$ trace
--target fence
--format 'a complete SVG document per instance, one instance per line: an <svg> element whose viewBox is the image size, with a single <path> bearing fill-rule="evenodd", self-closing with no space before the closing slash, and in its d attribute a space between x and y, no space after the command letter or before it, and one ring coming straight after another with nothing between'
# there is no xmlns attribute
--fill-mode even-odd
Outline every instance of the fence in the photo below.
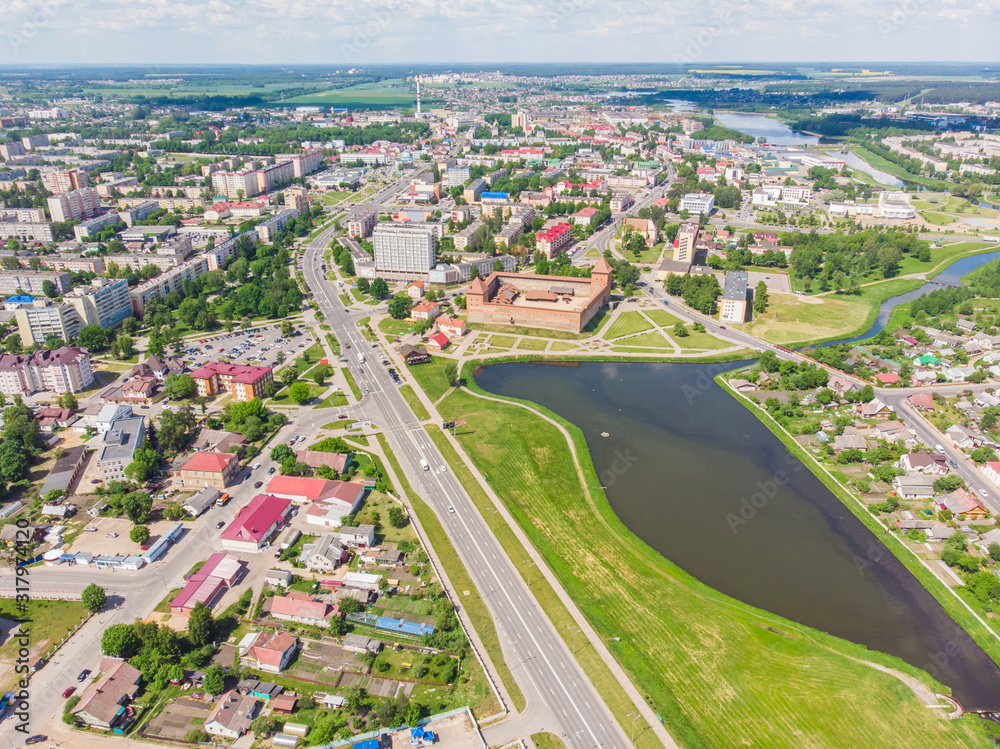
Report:
<svg viewBox="0 0 1000 749"><path fill-rule="evenodd" d="M307 749L335 749L356 743L390 734L409 731L411 726L405 724L395 729L383 728L326 744L312 746ZM416 723L413 727L422 726L459 715L466 714L474 727L482 745L482 749L488 749L486 742L471 711L467 706L428 717Z"/></svg>

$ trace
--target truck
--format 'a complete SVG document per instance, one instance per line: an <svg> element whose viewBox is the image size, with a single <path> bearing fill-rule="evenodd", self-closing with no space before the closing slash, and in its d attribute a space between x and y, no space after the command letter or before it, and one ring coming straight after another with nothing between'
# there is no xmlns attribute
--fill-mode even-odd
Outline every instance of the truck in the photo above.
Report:
<svg viewBox="0 0 1000 749"><path fill-rule="evenodd" d="M223 493L215 500L215 507L222 507L226 505L230 499L230 495L227 493Z"/></svg>
<svg viewBox="0 0 1000 749"><path fill-rule="evenodd" d="M426 459L422 459L421 458L420 463L422 470L427 471L429 470L429 465Z"/></svg>

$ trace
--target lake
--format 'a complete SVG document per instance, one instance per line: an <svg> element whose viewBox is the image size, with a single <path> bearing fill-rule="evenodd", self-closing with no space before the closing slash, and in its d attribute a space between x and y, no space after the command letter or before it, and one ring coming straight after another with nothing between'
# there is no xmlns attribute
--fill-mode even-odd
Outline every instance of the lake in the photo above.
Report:
<svg viewBox="0 0 1000 749"><path fill-rule="evenodd" d="M777 145L790 146L815 145L821 143L821 139L816 136L797 133L782 121L771 117L755 114L715 111L715 117L727 127L746 133L755 137L764 137L767 143Z"/></svg>
<svg viewBox="0 0 1000 749"><path fill-rule="evenodd" d="M637 536L701 581L730 596L779 615L900 658L935 675L968 710L1000 708L1000 669L889 551L771 432L710 378L721 368L691 363L590 363L574 366L519 363L487 366L476 378L486 391L540 403L581 428L614 512ZM620 454L635 456L629 469L616 474L612 466ZM763 497L762 507L748 511L746 505Z"/></svg>

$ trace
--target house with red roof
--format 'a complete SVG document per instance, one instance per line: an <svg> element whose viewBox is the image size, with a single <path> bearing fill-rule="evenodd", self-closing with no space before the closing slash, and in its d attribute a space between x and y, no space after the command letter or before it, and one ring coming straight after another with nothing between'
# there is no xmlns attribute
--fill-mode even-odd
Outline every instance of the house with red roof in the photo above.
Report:
<svg viewBox="0 0 1000 749"><path fill-rule="evenodd" d="M350 453L335 453L314 451L307 449L295 450L296 462L304 463L315 469L325 465L340 474L350 465L352 459Z"/></svg>
<svg viewBox="0 0 1000 749"><path fill-rule="evenodd" d="M135 668L122 659L111 657L103 657L99 667L100 677L92 681L80 697L79 701L73 711L74 716L88 725L105 730L109 730L128 724L130 708L126 707L137 695L142 679L141 671Z"/></svg>
<svg viewBox="0 0 1000 749"><path fill-rule="evenodd" d="M540 251L545 253L547 258L551 259L573 241L572 225L566 222L559 222L545 230L536 234L536 248Z"/></svg>
<svg viewBox="0 0 1000 749"><path fill-rule="evenodd" d="M988 479L996 485L1000 487L1000 461L989 461L980 467L980 469L986 477Z"/></svg>
<svg viewBox="0 0 1000 749"><path fill-rule="evenodd" d="M588 206L572 214L569 218L574 225L582 225L591 226L599 213L598 209L592 206Z"/></svg>
<svg viewBox="0 0 1000 749"><path fill-rule="evenodd" d="M291 591L285 596L274 596L271 600L270 616L275 619L300 623L318 627L327 627L333 615L340 615L337 607L297 591Z"/></svg>
<svg viewBox="0 0 1000 749"><path fill-rule="evenodd" d="M280 673L292 659L298 647L298 639L287 632L266 633L262 632L255 632L245 635L238 645L239 658L241 666L270 673Z"/></svg>
<svg viewBox="0 0 1000 749"><path fill-rule="evenodd" d="M884 373L875 374L875 379L884 385L891 385L898 384L901 379L899 375L893 372L888 372Z"/></svg>
<svg viewBox="0 0 1000 749"><path fill-rule="evenodd" d="M238 556L222 552L218 552L211 555L204 565L187 579L184 587L170 603L171 613L188 615L198 602L211 607L229 587L235 584L242 574L245 566Z"/></svg>
<svg viewBox="0 0 1000 749"><path fill-rule="evenodd" d="M448 347L450 341L448 337L442 333L436 333L428 337L427 346L428 350L435 350L440 351Z"/></svg>
<svg viewBox="0 0 1000 749"><path fill-rule="evenodd" d="M440 306L436 302L424 301L413 306L411 312L411 317L415 320L432 320L440 314Z"/></svg>
<svg viewBox="0 0 1000 749"><path fill-rule="evenodd" d="M459 318L447 316L441 316L436 319L436 323L438 332L442 333L450 339L461 338L466 332L466 325L465 321Z"/></svg>
<svg viewBox="0 0 1000 749"><path fill-rule="evenodd" d="M214 487L221 490L227 488L235 479L240 467L237 456L231 453L205 452L196 452L174 473L180 476L186 488Z"/></svg>
<svg viewBox="0 0 1000 749"><path fill-rule="evenodd" d="M270 495L257 495L247 505L239 510L230 525L225 528L221 535L221 544L223 548L231 551L258 552L264 543L271 539L288 517L292 503L288 499Z"/></svg>
<svg viewBox="0 0 1000 749"><path fill-rule="evenodd" d="M960 520L985 520L990 516L984 509L981 502L965 489L960 488L945 496L939 506L942 510L946 509L951 511L954 518Z"/></svg>
<svg viewBox="0 0 1000 749"><path fill-rule="evenodd" d="M220 362L209 362L190 374L198 385L198 396L211 397L225 391L239 401L247 401L265 395L264 389L267 383L273 381L272 367L232 364Z"/></svg>

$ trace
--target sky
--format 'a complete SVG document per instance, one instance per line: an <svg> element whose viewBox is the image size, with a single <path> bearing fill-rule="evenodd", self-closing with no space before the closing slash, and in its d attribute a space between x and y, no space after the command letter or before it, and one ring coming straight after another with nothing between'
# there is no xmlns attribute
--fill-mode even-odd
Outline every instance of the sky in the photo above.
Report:
<svg viewBox="0 0 1000 749"><path fill-rule="evenodd" d="M633 62L997 61L995 40L1000 29L1000 5L994 0L757 0L750 2L719 0L327 0L0 0L0 64L128 63L133 64L295 63L355 66L384 63Z"/></svg>

